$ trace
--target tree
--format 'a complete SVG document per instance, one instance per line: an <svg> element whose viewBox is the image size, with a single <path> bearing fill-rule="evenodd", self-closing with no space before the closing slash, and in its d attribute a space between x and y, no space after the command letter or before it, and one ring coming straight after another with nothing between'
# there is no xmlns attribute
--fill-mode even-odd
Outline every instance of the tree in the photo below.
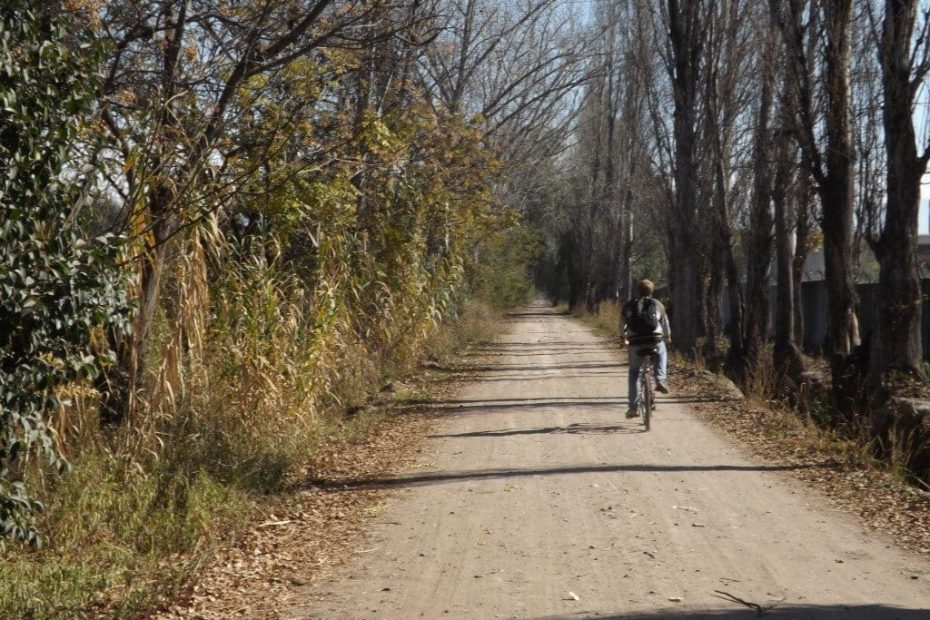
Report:
<svg viewBox="0 0 930 620"><path fill-rule="evenodd" d="M922 23L914 35L920 3L916 0L886 0L878 50L882 74L883 110L882 115L886 157L886 200L881 235L871 243L880 265L878 304L874 331L870 340L869 381L874 387L883 384L892 372L899 371L923 380L920 318L922 299L916 252L918 215L921 179L930 160L930 142L918 151L913 121L915 100L930 71L930 50L927 43L930 30L930 11L924 8Z"/></svg>
<svg viewBox="0 0 930 620"><path fill-rule="evenodd" d="M798 242L799 228L792 218L799 211L798 184L796 166L797 147L790 130L790 120L786 118L787 108L783 107L781 120L773 137L774 142L778 145L775 150L775 169L771 193L774 210L776 286L776 303L775 308L773 362L779 379L798 380L803 367L798 337L795 328L797 318L795 312L801 294L800 285L796 283L793 270L794 244ZM796 237L792 239L792 228Z"/></svg>
<svg viewBox="0 0 930 620"><path fill-rule="evenodd" d="M81 206L94 199L82 178L86 171L67 167L89 115L94 93L97 55L80 24L58 13L53 4L33 12L33 2L10 0L0 11L0 134L0 342L0 536L36 543L41 542L31 518L41 505L30 497L18 472L21 462L36 451L58 470L67 468L49 426L60 406L57 391L72 382L95 378L111 361L112 353L100 344L99 330L107 328L122 329L125 312L125 287L116 264L120 245L112 236L85 239L79 226Z"/></svg>
<svg viewBox="0 0 930 620"><path fill-rule="evenodd" d="M838 0L825 2L800 0L769 0L771 13L782 35L787 51L786 64L789 76L788 104L793 111L792 124L802 152L803 165L813 179L821 204L829 314L827 350L830 356L834 389L838 399L843 398L841 381L846 369L846 358L858 341L858 324L855 313L856 297L853 281L853 149L850 125L849 61L852 13L852 0ZM824 30L823 59L820 64L809 53L809 40L821 38L817 27L821 17ZM819 85L824 99L822 119L817 115L816 89ZM825 134L822 141L818 139L817 132L822 124Z"/></svg>
<svg viewBox="0 0 930 620"><path fill-rule="evenodd" d="M674 105L674 137L675 141L674 162L675 202L669 222L670 230L670 262L671 318L676 347L689 356L695 353L698 333L697 304L699 298L698 267L699 241L696 235L698 228L698 161L697 146L699 81L701 64L705 40L705 3L698 0L687 2L668 0L666 17L670 50L667 67L672 86Z"/></svg>
<svg viewBox="0 0 930 620"><path fill-rule="evenodd" d="M709 16L706 68L704 72L704 150L713 156L704 158L702 179L708 199L708 216L703 223L704 237L708 240L708 273L705 358L712 360L716 358L722 318L721 297L725 285L729 304L729 348L726 357L728 367L743 375L744 355L746 298L734 240L742 214L747 174L742 171L755 168L751 158L751 127L749 109L753 100L758 98L757 74L764 74L764 62L759 60L755 47L760 47L757 29L747 31L747 25L758 9L739 2L720 2Z"/></svg>
<svg viewBox="0 0 930 620"><path fill-rule="evenodd" d="M771 162L767 153L772 136L770 122L773 100L774 65L773 38L769 28L763 28L761 44L764 50L758 63L761 82L753 150L753 192L750 219L749 243L747 250L746 322L742 348L745 356L745 365L737 373L747 375L755 372L763 349L768 339L769 311L769 276L772 258L773 234L773 225L771 209L772 185Z"/></svg>
<svg viewBox="0 0 930 620"><path fill-rule="evenodd" d="M100 14L109 48L101 90L100 115L109 136L109 146L103 154L112 191L121 197L121 212L109 222L112 229L132 235L137 299L132 338L115 338L118 363L99 386L107 391L101 407L101 420L108 425L120 424L133 406L145 369L146 353L172 249L183 235L219 209L251 175L261 173L261 166L238 170L238 179L223 176L242 151L273 142L282 124L261 122L263 97L277 89L286 90L286 68L314 54L325 60L322 50L354 48L353 30L388 3L316 0L283 3L270 2L229 5L178 0L118 1L108 3ZM292 91L287 94L302 104L315 99ZM293 105L291 119L308 110ZM259 136L256 128L265 128L268 132Z"/></svg>

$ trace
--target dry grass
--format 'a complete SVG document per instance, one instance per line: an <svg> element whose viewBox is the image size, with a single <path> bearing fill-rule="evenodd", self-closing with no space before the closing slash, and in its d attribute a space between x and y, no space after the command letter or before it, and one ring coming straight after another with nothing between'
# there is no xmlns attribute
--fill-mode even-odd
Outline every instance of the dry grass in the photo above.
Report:
<svg viewBox="0 0 930 620"><path fill-rule="evenodd" d="M574 311L575 315L601 335L615 341L619 339L620 335L620 306L618 302L614 300L607 300L600 303L596 313L588 313L585 308L579 308Z"/></svg>
<svg viewBox="0 0 930 620"><path fill-rule="evenodd" d="M492 315L485 305L472 304L454 321L428 324L409 345L386 353L347 336L348 329L323 338L302 319L301 308L276 285L263 289L244 283L227 314L214 317L193 373L182 358L165 358L156 379L164 382L164 368L183 375L184 390L162 408L156 419L107 438L86 430L95 427L93 399L70 409L60 421L74 470L63 478L44 476L38 465L32 471L48 508L40 526L51 536L47 548L34 551L11 547L0 556L0 618L139 618L178 595L218 550L244 534L255 517L266 511L271 497L332 445L372 435L384 418L379 408L362 408L386 384L417 372L420 359L449 359L469 341L488 337ZM178 343L177 335L167 328L163 342Z"/></svg>

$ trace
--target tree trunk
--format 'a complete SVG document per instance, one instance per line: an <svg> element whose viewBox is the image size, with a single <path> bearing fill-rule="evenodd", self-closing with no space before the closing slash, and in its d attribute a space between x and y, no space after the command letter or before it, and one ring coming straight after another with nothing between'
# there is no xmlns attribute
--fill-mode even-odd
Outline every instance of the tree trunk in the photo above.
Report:
<svg viewBox="0 0 930 620"><path fill-rule="evenodd" d="M819 6L790 2L787 7L778 0L770 0L771 13L782 31L787 51L786 59L795 109L797 134L805 166L815 180L822 207L821 227L823 232L829 319L827 349L830 358L834 392L838 406L845 406L844 386L847 357L858 338L858 329L855 314L855 291L852 277L853 149L850 128L850 108L849 65L852 0L832 0ZM826 100L824 117L821 123L815 106L811 70L820 64L815 60L813 51L821 38L817 30L818 8L823 11L823 25L826 41L821 79ZM822 153L817 135L820 124L824 127L825 143Z"/></svg>
<svg viewBox="0 0 930 620"><path fill-rule="evenodd" d="M165 46L160 75L161 97L159 119L161 127L153 169L160 177L154 181L148 201L147 208L153 243L139 259L141 263L139 302L130 339L113 343L117 356L115 367L109 370L97 383L102 395L99 412L100 423L105 426L120 425L132 410L135 394L143 375L147 346L159 299L162 274L165 264L169 240L173 234L175 223L172 214L175 205L177 180L167 178L172 173L170 152L174 147L174 131L179 121L173 107L173 100L178 87L176 82L186 26L190 0L182 0L176 4L178 11L176 16L172 4L165 7L165 22L171 26L165 29Z"/></svg>
<svg viewBox="0 0 930 620"><path fill-rule="evenodd" d="M887 163L886 186L887 195L884 225L880 240L875 246L880 266L878 303L874 332L870 342L869 381L874 388L880 385L892 371L902 371L923 380L920 322L922 301L917 260L917 233L921 178L927 166L927 156L918 156L912 114L916 86L912 79L911 55L912 39L918 4L917 0L886 0L885 17L879 53L882 63L884 101L883 120Z"/></svg>
<svg viewBox="0 0 930 620"><path fill-rule="evenodd" d="M675 203L671 225L670 269L671 305L670 319L677 349L690 357L695 354L697 335L697 306L699 302L698 270L696 234L695 226L697 218L697 171L696 144L697 89L703 41L701 22L702 2L693 1L680 4L677 0L668 0L669 34L673 60L669 67L674 99L675 179Z"/></svg>
<svg viewBox="0 0 930 620"><path fill-rule="evenodd" d="M753 200L750 217L750 242L747 249L748 258L746 300L746 326L743 345L745 364L742 375L747 380L756 372L761 352L768 337L769 312L768 295L772 245L771 188L770 166L765 155L770 142L769 121L772 97L771 68L765 67L764 72L757 122L754 152L754 177ZM768 58L762 61L768 63Z"/></svg>
<svg viewBox="0 0 930 620"><path fill-rule="evenodd" d="M772 191L775 221L776 275L777 280L773 359L775 370L781 382L786 378L796 382L800 377L804 365L796 343L794 327L795 290L792 264L793 252L789 221L788 187L790 187L795 159L793 149L788 147L789 140L787 135L782 135L779 140L782 147L778 149L778 161Z"/></svg>
<svg viewBox="0 0 930 620"><path fill-rule="evenodd" d="M632 267L633 245L633 222L632 209L634 197L632 189L627 189L626 196L623 206L623 212L621 218L621 253L619 271L619 287L620 299L624 302L632 298ZM635 160L631 159L630 169L631 173L630 177L631 181L635 172Z"/></svg>
<svg viewBox="0 0 930 620"><path fill-rule="evenodd" d="M710 257L710 276L707 291L707 315L706 342L704 354L706 360L717 358L720 348L719 340L722 332L723 321L722 302L725 284L726 263L725 250L722 240L715 234L711 244Z"/></svg>
<svg viewBox="0 0 930 620"><path fill-rule="evenodd" d="M794 295L793 308L794 339L797 346L803 351L805 344L805 321L803 297L803 282L804 268L809 251L811 230L810 221L811 191L809 177L806 173L802 172L798 182L798 188L796 198L794 249L792 260L792 278Z"/></svg>
<svg viewBox="0 0 930 620"><path fill-rule="evenodd" d="M633 208L635 199L634 186L638 171L639 143L638 129L640 118L640 97L638 87L638 80L635 80L626 96L623 118L627 127L625 146L627 156L626 187L621 205L620 234L621 251L619 267L618 285L620 299L624 302L632 298L633 286L632 280L633 238Z"/></svg>
<svg viewBox="0 0 930 620"><path fill-rule="evenodd" d="M852 186L850 177L833 179L820 192L824 214L821 226L824 236L825 271L828 300L828 319L827 352L830 357L832 374L835 380L845 372L845 357L849 355L858 336L854 326L854 316L855 300L852 273L852 211L845 212L835 207L843 203L852 204Z"/></svg>
<svg viewBox="0 0 930 620"><path fill-rule="evenodd" d="M618 250L618 217L613 217L617 210L616 198L617 190L616 184L617 168L615 148L617 112L615 102L615 96L614 73L608 69L607 87L605 96L606 128L604 205L610 225L606 236L605 259L605 270L601 278L602 282L599 293L598 302L605 298L613 297L616 286L616 273L615 269L619 254ZM613 57L612 49L609 58Z"/></svg>
<svg viewBox="0 0 930 620"><path fill-rule="evenodd" d="M839 405L844 397L842 381L846 368L846 358L859 339L855 311L856 301L852 269L853 219L853 148L850 129L848 64L849 60L852 0L834 0L824 4L827 34L825 81L828 100L826 122L827 146L825 176L818 185L822 206L821 228L824 234L824 248L829 317L827 352L830 357L834 389Z"/></svg>
<svg viewBox="0 0 930 620"><path fill-rule="evenodd" d="M744 297L739 272L733 252L733 248L728 201L728 175L724 165L726 160L716 123L713 130L714 144L714 206L712 220L715 224L713 235L713 242L725 278L730 310L730 321L727 332L729 343L727 354L727 367L735 368L741 365L743 357L743 342L745 307ZM716 111L713 107L713 98L708 97L712 107L708 114L715 117Z"/></svg>
<svg viewBox="0 0 930 620"><path fill-rule="evenodd" d="M170 210L174 200L173 192L167 183L163 183L153 191L148 208L153 222L152 229L154 245L141 258L140 289L138 297L138 305L133 323L133 331L128 341L123 340L121 336L116 336L116 341L110 343L116 353L116 365L101 375L96 385L101 394L99 414L101 425L108 427L121 425L133 408L135 392L140 386L143 374L148 343L158 305L162 278L172 232Z"/></svg>

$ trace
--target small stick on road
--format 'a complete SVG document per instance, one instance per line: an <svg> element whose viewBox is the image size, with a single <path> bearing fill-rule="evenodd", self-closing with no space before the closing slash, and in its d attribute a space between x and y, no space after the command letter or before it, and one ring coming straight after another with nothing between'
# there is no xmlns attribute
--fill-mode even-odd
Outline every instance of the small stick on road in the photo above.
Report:
<svg viewBox="0 0 930 620"><path fill-rule="evenodd" d="M762 616L775 608L775 605L767 605L765 606L739 598L730 593L723 591L715 590L715 597L735 603L741 604L756 611L758 616Z"/></svg>

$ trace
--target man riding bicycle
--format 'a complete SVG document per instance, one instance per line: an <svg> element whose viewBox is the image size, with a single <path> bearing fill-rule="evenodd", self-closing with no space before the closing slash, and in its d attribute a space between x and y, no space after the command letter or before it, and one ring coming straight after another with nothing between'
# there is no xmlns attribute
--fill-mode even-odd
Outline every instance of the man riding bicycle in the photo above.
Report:
<svg viewBox="0 0 930 620"><path fill-rule="evenodd" d="M622 308L621 317L623 324L622 332L629 347L629 371L628 394L629 409L626 414L627 418L638 417L640 365L645 357L638 354L642 350L656 350L656 354L648 357L655 360L656 390L664 394L669 392L666 384L667 376L667 352L666 343L671 344L671 332L666 311L662 303L652 297L655 287L651 281L644 279L638 282L637 287L639 296L627 302Z"/></svg>

